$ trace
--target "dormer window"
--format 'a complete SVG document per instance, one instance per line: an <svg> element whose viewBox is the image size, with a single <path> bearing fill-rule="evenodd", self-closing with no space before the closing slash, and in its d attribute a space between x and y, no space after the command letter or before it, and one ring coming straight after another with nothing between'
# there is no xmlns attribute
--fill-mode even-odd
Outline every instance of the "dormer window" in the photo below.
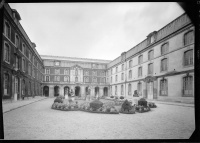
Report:
<svg viewBox="0 0 200 143"><path fill-rule="evenodd" d="M60 66L60 62L59 61L55 61L55 66Z"/></svg>
<svg viewBox="0 0 200 143"><path fill-rule="evenodd" d="M147 36L147 41L148 43L147 42L148 45L154 43L156 39L156 33L158 32L155 31L151 33Z"/></svg>

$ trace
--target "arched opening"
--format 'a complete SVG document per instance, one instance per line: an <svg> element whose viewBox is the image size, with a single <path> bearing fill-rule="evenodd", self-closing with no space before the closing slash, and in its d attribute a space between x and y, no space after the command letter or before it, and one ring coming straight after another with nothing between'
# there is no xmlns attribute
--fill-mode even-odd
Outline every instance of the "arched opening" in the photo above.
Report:
<svg viewBox="0 0 200 143"><path fill-rule="evenodd" d="M103 95L106 96L108 96L108 88L106 87L104 87L103 91Z"/></svg>
<svg viewBox="0 0 200 143"><path fill-rule="evenodd" d="M55 86L54 89L54 96L58 96L59 94L59 86Z"/></svg>
<svg viewBox="0 0 200 143"><path fill-rule="evenodd" d="M95 97L98 93L99 95L99 87L95 87Z"/></svg>
<svg viewBox="0 0 200 143"><path fill-rule="evenodd" d="M49 95L49 87L48 86L44 86L43 89L43 93L45 96L46 97L50 96Z"/></svg>
<svg viewBox="0 0 200 143"><path fill-rule="evenodd" d="M64 95L68 95L69 91L69 87L67 86L65 86L64 89Z"/></svg>
<svg viewBox="0 0 200 143"><path fill-rule="evenodd" d="M80 88L81 87L77 86L75 88L75 96L79 96L80 94Z"/></svg>

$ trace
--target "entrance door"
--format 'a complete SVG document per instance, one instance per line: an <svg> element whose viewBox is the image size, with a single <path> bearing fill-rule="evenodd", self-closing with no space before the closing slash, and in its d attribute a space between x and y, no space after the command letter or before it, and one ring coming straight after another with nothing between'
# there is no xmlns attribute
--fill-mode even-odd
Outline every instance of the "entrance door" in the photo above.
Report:
<svg viewBox="0 0 200 143"><path fill-rule="evenodd" d="M44 93L45 97L48 97L49 95L49 87L48 86L44 86Z"/></svg>
<svg viewBox="0 0 200 143"><path fill-rule="evenodd" d="M147 98L149 99L153 99L153 82L149 82L148 84L147 82Z"/></svg>
<svg viewBox="0 0 200 143"><path fill-rule="evenodd" d="M80 95L80 88L81 87L77 86L75 88L75 95L78 96Z"/></svg>

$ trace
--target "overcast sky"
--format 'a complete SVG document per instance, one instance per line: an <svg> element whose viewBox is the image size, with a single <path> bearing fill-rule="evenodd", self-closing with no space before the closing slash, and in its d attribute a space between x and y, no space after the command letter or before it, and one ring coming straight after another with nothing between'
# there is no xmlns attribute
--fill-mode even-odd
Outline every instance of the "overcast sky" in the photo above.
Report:
<svg viewBox="0 0 200 143"><path fill-rule="evenodd" d="M19 13L22 19L20 22L32 42L36 43L36 49L40 55L50 55L72 57L89 58L98 59L113 60L121 55L122 52L127 51L145 39L148 34L152 32L160 29L185 12L181 8L177 3L137 3L131 2L133 3L10 3L11 8L16 9Z"/></svg>

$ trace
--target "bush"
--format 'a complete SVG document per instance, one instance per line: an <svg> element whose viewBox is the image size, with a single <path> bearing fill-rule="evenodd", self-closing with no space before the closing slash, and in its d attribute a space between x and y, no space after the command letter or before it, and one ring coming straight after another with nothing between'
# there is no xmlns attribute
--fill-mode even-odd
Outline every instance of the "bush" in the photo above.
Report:
<svg viewBox="0 0 200 143"><path fill-rule="evenodd" d="M64 99L66 98L62 95L60 95L56 98Z"/></svg>
<svg viewBox="0 0 200 143"><path fill-rule="evenodd" d="M138 105L142 106L147 107L147 102L144 98L140 98L142 99L138 100Z"/></svg>
<svg viewBox="0 0 200 143"><path fill-rule="evenodd" d="M114 98L114 96L110 96L110 98Z"/></svg>
<svg viewBox="0 0 200 143"><path fill-rule="evenodd" d="M118 99L118 96L115 96L115 99Z"/></svg>
<svg viewBox="0 0 200 143"><path fill-rule="evenodd" d="M55 104L56 102L59 103L63 103L63 100L59 98L56 98L54 101Z"/></svg>
<svg viewBox="0 0 200 143"><path fill-rule="evenodd" d="M102 102L98 100L95 100L90 103L90 107L95 110L100 109L98 108L102 107L103 103Z"/></svg>
<svg viewBox="0 0 200 143"><path fill-rule="evenodd" d="M120 96L120 99L124 99L124 97L122 96Z"/></svg>
<svg viewBox="0 0 200 143"><path fill-rule="evenodd" d="M132 107L128 100L125 100L121 107L122 110L125 111L127 110L129 112L132 108Z"/></svg>

